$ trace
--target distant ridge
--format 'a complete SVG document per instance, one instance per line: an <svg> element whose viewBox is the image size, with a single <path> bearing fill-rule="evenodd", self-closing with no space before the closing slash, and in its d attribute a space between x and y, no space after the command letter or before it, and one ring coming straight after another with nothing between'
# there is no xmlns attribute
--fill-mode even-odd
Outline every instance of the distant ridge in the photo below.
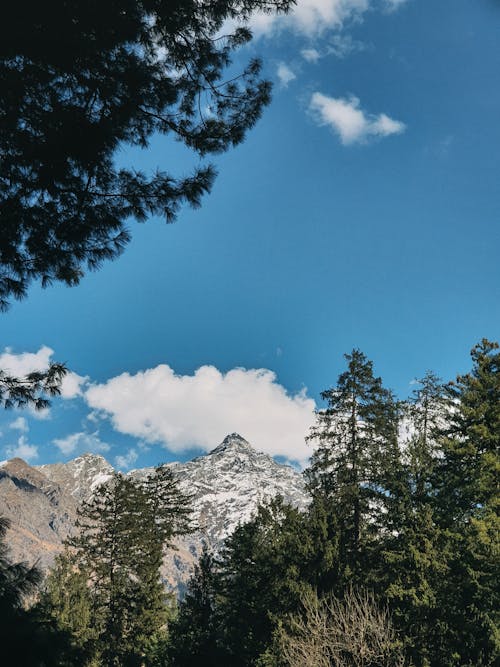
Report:
<svg viewBox="0 0 500 667"><path fill-rule="evenodd" d="M179 480L181 487L194 496L194 519L200 530L177 541L178 550L166 555L163 571L167 584L174 589L183 589L201 550L203 540L216 552L226 538L239 524L248 520L254 513L258 504L279 494L288 502L300 508L306 507L308 501L301 475L290 466L279 464L269 455L259 452L238 433L232 433L207 454L198 457L189 462L169 464ZM13 522L7 538L14 558L32 563L38 561L42 569L48 569L57 553L61 551L63 539L73 532L78 504L90 497L97 487L110 479L114 471L113 467L102 455L87 453L65 463L31 466L20 459L13 459L0 465L0 512ZM126 473L132 477L139 478L149 473L152 468L142 468Z"/></svg>

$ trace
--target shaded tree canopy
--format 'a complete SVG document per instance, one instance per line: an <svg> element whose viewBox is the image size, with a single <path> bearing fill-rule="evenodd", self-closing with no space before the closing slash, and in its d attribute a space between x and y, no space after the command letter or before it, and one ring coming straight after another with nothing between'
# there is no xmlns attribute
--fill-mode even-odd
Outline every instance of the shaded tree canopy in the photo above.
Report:
<svg viewBox="0 0 500 667"><path fill-rule="evenodd" d="M48 3L11 3L4 9L0 29L0 211L2 230L0 241L0 307L7 308L11 299L24 297L32 280L41 280L43 287L57 280L70 285L78 284L85 268L97 269L103 260L119 256L130 237L125 224L130 217L142 221L154 213L173 221L181 203L198 206L203 194L209 191L215 175L212 165L199 166L189 177L179 177L161 170L149 175L133 169L119 168L113 159L119 146L147 147L154 133L170 134L201 156L221 152L241 142L270 99L270 83L260 78L261 63L253 58L239 74L231 70L233 52L252 38L247 27L230 28L228 36L221 33L228 21L241 26L253 11L286 11L294 0L113 0L104 3L93 0L58 0Z"/></svg>

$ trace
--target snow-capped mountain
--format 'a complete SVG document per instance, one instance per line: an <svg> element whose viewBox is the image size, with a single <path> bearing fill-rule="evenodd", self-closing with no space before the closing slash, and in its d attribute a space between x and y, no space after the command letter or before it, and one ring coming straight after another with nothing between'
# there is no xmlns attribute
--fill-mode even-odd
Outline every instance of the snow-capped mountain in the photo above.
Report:
<svg viewBox="0 0 500 667"><path fill-rule="evenodd" d="M164 573L166 581L174 588L182 588L200 553L203 540L216 552L238 524L248 520L261 502L280 494L288 502L298 507L306 507L307 501L302 476L290 466L279 464L266 454L260 453L238 434L233 433L209 453L186 463L169 464L179 480L181 487L193 497L193 519L198 531L177 541L177 551L170 551L165 560ZM0 466L0 514L8 517L12 523L8 541L13 547L13 557L31 562L38 560L42 567L48 567L62 547L62 541L74 528L77 504L89 498L97 487L110 479L115 469L100 455L86 454L68 462L32 467L19 459L14 459ZM144 468L127 473L139 479L149 473L152 469Z"/></svg>

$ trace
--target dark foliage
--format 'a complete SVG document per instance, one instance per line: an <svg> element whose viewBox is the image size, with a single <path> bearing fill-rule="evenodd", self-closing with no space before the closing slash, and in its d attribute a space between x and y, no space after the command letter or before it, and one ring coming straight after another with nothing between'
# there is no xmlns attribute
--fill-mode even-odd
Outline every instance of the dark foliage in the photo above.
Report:
<svg viewBox="0 0 500 667"><path fill-rule="evenodd" d="M209 191L216 173L211 165L200 166L188 177L178 177L162 166L154 175L115 166L116 150L125 145L147 147L154 133L170 134L200 156L221 152L241 142L270 99L270 83L260 78L261 62L252 59L239 75L230 69L233 52L252 38L249 30L241 26L225 37L220 34L226 20L245 20L252 11L286 11L292 0L149 0L135 1L57 0L48 3L30 2L8 4L3 8L0 26L0 217L2 232L0 240L0 307L6 308L12 298L23 298L31 281L40 280L44 286L58 280L70 285L78 283L86 267L92 269L120 254L131 237L125 223L130 217L142 221L154 214L173 222L181 204L199 205L203 194Z"/></svg>

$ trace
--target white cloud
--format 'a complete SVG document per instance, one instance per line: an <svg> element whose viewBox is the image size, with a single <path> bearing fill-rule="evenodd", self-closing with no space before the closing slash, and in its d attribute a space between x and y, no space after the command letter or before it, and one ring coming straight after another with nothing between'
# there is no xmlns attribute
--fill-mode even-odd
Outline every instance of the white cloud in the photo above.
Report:
<svg viewBox="0 0 500 667"><path fill-rule="evenodd" d="M296 4L291 10L289 14L272 14L257 13L252 16L249 24L255 35L268 35L286 29L311 37L319 35L330 29L341 29L347 22L359 19L370 7L370 0L298 0Z"/></svg>
<svg viewBox="0 0 500 667"><path fill-rule="evenodd" d="M338 58L342 59L354 52L364 51L367 47L363 42L354 39L349 35L334 34L330 41L327 50L327 54L336 56Z"/></svg>
<svg viewBox="0 0 500 667"><path fill-rule="evenodd" d="M107 413L117 431L140 438L149 444L158 443L177 453L198 447L207 451L219 444L228 433L238 432L260 450L272 455L281 455L291 460L305 461L311 453L304 440L314 419L315 402L303 391L292 396L277 381L275 374L271 370L237 368L223 374L214 366L203 366L192 375L176 375L168 365L161 365L133 375L125 373L102 384L90 386L83 396L91 408Z"/></svg>
<svg viewBox="0 0 500 667"><path fill-rule="evenodd" d="M120 469L127 469L131 468L136 461L138 457L137 452L133 449L129 449L125 455L119 455L115 457L115 462L116 466Z"/></svg>
<svg viewBox="0 0 500 667"><path fill-rule="evenodd" d="M321 55L319 51L315 48L306 48L301 50L301 54L304 59L308 62L312 63L316 63L321 57Z"/></svg>
<svg viewBox="0 0 500 667"><path fill-rule="evenodd" d="M20 416L9 424L9 428L25 433L29 431L29 426L27 421L24 417Z"/></svg>
<svg viewBox="0 0 500 667"><path fill-rule="evenodd" d="M310 63L316 63L323 57L332 55L340 59L342 59L354 52L364 51L368 47L362 42L354 39L349 35L336 33L329 39L328 43L321 51L316 48L303 48L300 53L305 60Z"/></svg>
<svg viewBox="0 0 500 667"><path fill-rule="evenodd" d="M282 62L280 62L277 68L277 75L279 79L280 83L282 87L287 87L290 82L297 78L296 77L295 73L291 70L289 66Z"/></svg>
<svg viewBox="0 0 500 667"><path fill-rule="evenodd" d="M351 96L347 98L332 98L316 91L311 98L309 109L319 125L327 125L338 134L343 144L347 145L366 142L369 138L378 137L383 137L404 132L406 128L404 123L394 120L385 114L374 115L365 113L359 106L360 102L358 98Z"/></svg>
<svg viewBox="0 0 500 667"><path fill-rule="evenodd" d="M103 453L110 450L110 445L100 440L98 432L92 433L77 432L60 439L55 439L51 442L65 455L73 454L78 451L80 452Z"/></svg>
<svg viewBox="0 0 500 667"><path fill-rule="evenodd" d="M38 458L38 447L34 445L30 445L27 440L26 436L21 435L19 438L16 445L11 445L6 447L5 450L6 453L9 458L19 457L27 461Z"/></svg>
<svg viewBox="0 0 500 667"><path fill-rule="evenodd" d="M45 371L49 366L51 357L53 354L53 350L47 346L43 346L35 353L13 353L10 348L6 348L0 356L0 369L9 375L17 377L22 377L34 371Z"/></svg>
<svg viewBox="0 0 500 667"><path fill-rule="evenodd" d="M390 11L394 11L396 10L408 1L409 0L385 0L385 5L386 9Z"/></svg>
<svg viewBox="0 0 500 667"><path fill-rule="evenodd" d="M76 373L72 372L68 372L63 379L61 386L61 397L65 399L71 399L82 395L82 385L88 382L89 379L88 376L81 376Z"/></svg>
<svg viewBox="0 0 500 667"><path fill-rule="evenodd" d="M51 412L50 408L45 408L38 410L32 405L28 405L27 407L23 409L29 413L31 417L35 418L37 420L43 421L47 420L51 418Z"/></svg>

